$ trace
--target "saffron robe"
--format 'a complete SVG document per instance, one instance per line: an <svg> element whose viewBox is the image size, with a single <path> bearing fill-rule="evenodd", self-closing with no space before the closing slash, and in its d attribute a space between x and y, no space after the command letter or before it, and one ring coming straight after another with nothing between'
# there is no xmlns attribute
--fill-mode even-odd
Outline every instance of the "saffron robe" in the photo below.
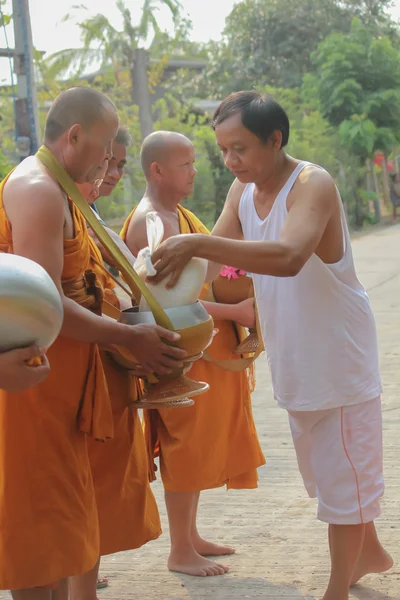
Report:
<svg viewBox="0 0 400 600"><path fill-rule="evenodd" d="M149 456L159 455L162 481L166 490L174 492L197 492L202 490L226 485L228 489L247 489L256 488L258 484L257 468L265 463L253 420L249 379L246 372L233 372L225 370L201 358L194 363L187 376L195 380L207 382L210 386L209 391L196 397L194 405L190 407L144 411L145 431ZM236 358L233 352L238 343L234 324L229 321L215 321L215 327L219 331L207 351L213 360L228 360ZM180 233L209 233L203 224L188 210L178 205ZM127 219L120 235L124 241L135 208ZM151 479L155 479L155 469L150 472Z"/></svg>
<svg viewBox="0 0 400 600"><path fill-rule="evenodd" d="M137 409L129 406L131 394L135 392L135 380L131 380L128 371L118 366L106 352L100 351L110 396L114 426L114 437L104 445L88 439L88 446L96 497L100 531L100 554L104 555L137 548L159 537L161 533L161 526L156 502L148 481L148 456L142 427ZM99 250L91 238L91 266L104 290L104 298L115 306L119 307L118 299L113 290L115 285L112 279L99 264L104 264Z"/></svg>
<svg viewBox="0 0 400 600"><path fill-rule="evenodd" d="M59 336L48 352L51 370L47 379L36 387L22 392L12 393L0 390L0 589L17 589L47 586L63 578L88 572L95 564L99 555L99 530L95 495L87 447L87 435L103 441L112 437L113 432L111 406L98 346ZM71 205L75 237L64 241L64 262L61 282L66 289L83 280L83 274L89 266L90 254L89 238L84 219L75 207ZM0 252L13 252L12 230L3 206L3 188L7 183L7 178L0 186Z"/></svg>

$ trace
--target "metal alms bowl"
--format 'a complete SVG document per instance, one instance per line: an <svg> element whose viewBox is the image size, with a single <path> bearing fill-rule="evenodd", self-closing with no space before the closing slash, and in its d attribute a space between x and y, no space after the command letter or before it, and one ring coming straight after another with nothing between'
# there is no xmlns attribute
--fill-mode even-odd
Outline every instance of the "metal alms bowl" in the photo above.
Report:
<svg viewBox="0 0 400 600"><path fill-rule="evenodd" d="M213 320L201 303L198 301L192 304L183 306L164 309L174 328L181 336L178 346L186 350L188 358L186 362L192 362L191 358L199 356L211 342L213 335ZM119 319L121 323L132 325L142 324L144 323L155 324L155 320L152 312L139 312L138 306L122 311ZM120 348L118 353L113 354L115 360L122 366L129 368L134 359L125 349ZM173 374L177 377L181 371ZM137 361L140 361L140 357L137 357Z"/></svg>
<svg viewBox="0 0 400 600"><path fill-rule="evenodd" d="M200 302L198 301L192 304L176 307L164 309L172 324L175 330L179 330L191 327L203 323L209 319L209 314ZM138 307L132 307L121 312L120 322L131 325L135 325L145 323L155 324L155 320L152 312L148 311L140 312Z"/></svg>
<svg viewBox="0 0 400 600"><path fill-rule="evenodd" d="M41 347L48 347L54 342L60 331L63 320L63 308L61 298L56 286L47 272L38 264L26 258L12 254L0 253L0 351L4 351L36 344Z"/></svg>

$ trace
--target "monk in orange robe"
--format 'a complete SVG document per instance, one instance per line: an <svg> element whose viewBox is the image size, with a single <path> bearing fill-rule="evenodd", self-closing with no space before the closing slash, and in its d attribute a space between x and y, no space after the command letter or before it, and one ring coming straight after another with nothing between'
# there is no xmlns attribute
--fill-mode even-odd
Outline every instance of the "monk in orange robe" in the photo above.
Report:
<svg viewBox="0 0 400 600"><path fill-rule="evenodd" d="M148 476L148 458L143 431L137 409L130 405L133 399L135 381L131 380L128 372L117 365L104 350L100 352L111 401L114 431L113 439L102 445L88 438L89 457L92 473L99 519L100 539L100 556L138 548L150 541L156 539L161 533L161 526L156 502L150 487ZM97 280L104 290L104 299L117 308L123 308L122 303L114 291L115 283L105 269L101 253L92 237L90 243L91 254L90 267L96 274ZM100 560L91 571L80 576L71 578L70 584L71 600L96 598L96 587ZM78 185L83 195L91 205L98 196L103 177L101 173L96 182Z"/></svg>
<svg viewBox="0 0 400 600"><path fill-rule="evenodd" d="M197 529L196 521L200 490L226 485L230 489L257 488L257 468L265 463L253 421L248 378L246 372L230 372L202 359L193 364L190 374L191 379L208 382L211 390L195 399L195 405L184 409L166 409L145 411L145 428L151 454L158 448L170 528L171 548L168 564L169 569L195 576L219 575L226 572L227 568L210 560L205 556L230 554L234 552L233 548L218 545L202 539ZM178 204L193 192L193 184L196 173L194 166L194 148L189 140L179 134L158 131L144 140L141 156L143 168L147 179L147 189L144 198L127 219L121 235L134 255L147 244L146 214L155 209L163 221L165 237L182 233L208 232L199 219ZM215 327L219 330L208 352L214 360L234 359L233 350L238 344L232 319L239 321L248 312L249 302L252 313L251 325L254 318L254 308L251 300L241 304L235 316L235 307L208 303L204 304L215 320Z"/></svg>
<svg viewBox="0 0 400 600"><path fill-rule="evenodd" d="M172 340L172 334L161 328L126 327L97 315L98 298L89 283L90 245L85 220L36 155L26 158L2 183L0 189L0 251L22 255L42 265L54 280L63 300L64 320L61 334L48 352L51 372L45 381L28 391L12 392L0 391L0 589L11 589L14 600L68 600L67 577L91 571L99 556L98 516L87 447L87 436L106 441L113 436L113 422L109 396L98 345L109 344L122 345L148 363L151 370L163 369L169 371L176 363L169 355L180 361L183 354L164 344L162 337ZM105 95L89 88L73 88L62 93L54 102L47 117L44 140L46 151L54 156L76 182L91 181L111 155L112 142L117 132L119 122L115 106Z"/></svg>

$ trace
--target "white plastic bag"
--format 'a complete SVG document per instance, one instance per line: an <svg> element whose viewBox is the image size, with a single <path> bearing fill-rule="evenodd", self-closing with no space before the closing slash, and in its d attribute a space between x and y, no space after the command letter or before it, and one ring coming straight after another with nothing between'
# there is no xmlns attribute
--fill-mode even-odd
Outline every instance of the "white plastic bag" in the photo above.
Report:
<svg viewBox="0 0 400 600"><path fill-rule="evenodd" d="M168 308L190 304L197 301L201 292L205 280L207 269L207 261L203 259L193 258L185 267L176 286L171 289L167 289L168 278L157 284L153 284L149 281L145 281L147 286L162 308ZM134 267L141 279L145 280L147 276L152 276L156 275L156 270L152 264L151 257L160 244L163 239L164 233L164 229L162 221L156 212L149 212L146 216L146 226L147 230L148 246L140 251L135 262ZM142 296L139 306L139 311L147 311L150 309Z"/></svg>

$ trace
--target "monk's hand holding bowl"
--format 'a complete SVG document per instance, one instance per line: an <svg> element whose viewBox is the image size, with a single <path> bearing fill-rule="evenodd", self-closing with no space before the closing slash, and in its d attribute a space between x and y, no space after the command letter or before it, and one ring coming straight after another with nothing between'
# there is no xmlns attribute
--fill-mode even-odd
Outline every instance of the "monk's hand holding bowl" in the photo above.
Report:
<svg viewBox="0 0 400 600"><path fill-rule="evenodd" d="M235 318L233 319L237 324L247 328L253 328L256 322L255 303L255 299L251 297L244 300L233 306L234 306Z"/></svg>
<svg viewBox="0 0 400 600"><path fill-rule="evenodd" d="M122 345L132 353L146 372L155 372L160 375L169 374L175 369L183 366L183 360L186 356L186 351L173 345L179 342L181 336L179 334L156 325L146 323L133 326L129 325L125 326L125 338Z"/></svg>
<svg viewBox="0 0 400 600"><path fill-rule="evenodd" d="M151 283L158 283L169 277L167 288L173 288L178 282L184 268L196 254L197 245L199 238L205 237L200 234L183 234L175 236L169 238L160 244L156 251L152 255L152 262L157 271L157 275L148 278Z"/></svg>
<svg viewBox="0 0 400 600"><path fill-rule="evenodd" d="M10 392L18 392L35 386L43 381L49 373L50 369L48 361L45 355L45 350L36 346L31 346L26 348L16 349L0 353L0 388ZM38 358L40 356L40 361L30 367L27 362Z"/></svg>

